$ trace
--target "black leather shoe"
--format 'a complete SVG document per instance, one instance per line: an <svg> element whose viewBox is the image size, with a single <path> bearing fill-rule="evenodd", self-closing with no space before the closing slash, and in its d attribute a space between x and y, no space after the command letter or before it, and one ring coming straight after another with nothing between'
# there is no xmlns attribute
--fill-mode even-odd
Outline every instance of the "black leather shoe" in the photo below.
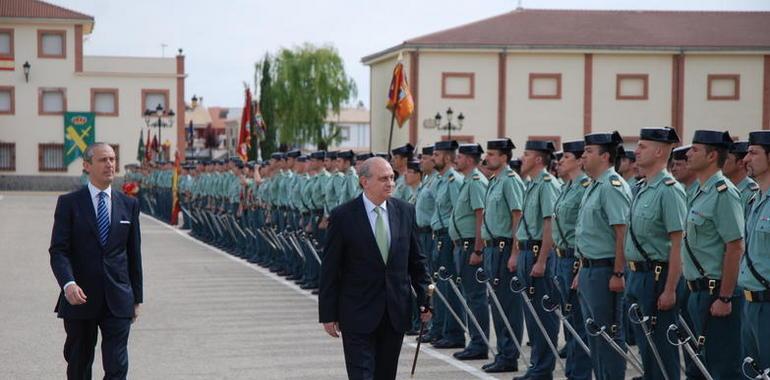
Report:
<svg viewBox="0 0 770 380"><path fill-rule="evenodd" d="M419 333L419 331L415 330L409 330L405 332L406 337L407 336L417 336Z"/></svg>
<svg viewBox="0 0 770 380"><path fill-rule="evenodd" d="M488 366L482 367L482 370L487 373L492 373L513 372L517 372L518 368L516 364L507 364L499 361L492 364Z"/></svg>
<svg viewBox="0 0 770 380"><path fill-rule="evenodd" d="M460 342L456 343L448 341L444 339L442 339L432 344L436 348L443 349L447 349L464 348L465 346L464 342Z"/></svg>
<svg viewBox="0 0 770 380"><path fill-rule="evenodd" d="M454 353L453 357L459 360L484 360L488 358L487 352L474 352L466 350Z"/></svg>
<svg viewBox="0 0 770 380"><path fill-rule="evenodd" d="M423 343L427 343L433 341L433 337L428 333L424 333L422 337L420 339L419 337L415 339L420 341Z"/></svg>
<svg viewBox="0 0 770 380"><path fill-rule="evenodd" d="M311 292L311 294L315 295L319 294L319 290L317 289L313 289Z"/></svg>

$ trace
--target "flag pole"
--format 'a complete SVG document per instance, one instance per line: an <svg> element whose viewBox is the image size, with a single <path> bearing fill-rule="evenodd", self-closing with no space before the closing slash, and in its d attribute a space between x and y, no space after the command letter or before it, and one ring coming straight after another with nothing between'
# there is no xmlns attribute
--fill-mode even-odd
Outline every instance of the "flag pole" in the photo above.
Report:
<svg viewBox="0 0 770 380"><path fill-rule="evenodd" d="M395 119L395 115L398 108L398 102L395 102L391 111L391 117L389 135L388 146L386 152L390 158L392 146L392 142L393 134ZM403 54L404 53L400 52L397 59L397 65L402 63L403 59ZM403 71L403 66L402 69Z"/></svg>

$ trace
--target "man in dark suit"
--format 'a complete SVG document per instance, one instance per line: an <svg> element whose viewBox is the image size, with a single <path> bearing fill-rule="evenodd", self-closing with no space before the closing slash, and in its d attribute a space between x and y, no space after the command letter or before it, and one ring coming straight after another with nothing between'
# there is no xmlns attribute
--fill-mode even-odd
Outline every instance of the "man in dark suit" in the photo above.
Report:
<svg viewBox="0 0 770 380"><path fill-rule="evenodd" d="M110 188L115 172L115 151L106 143L95 143L84 151L84 168L89 174L89 182L79 190L60 196L56 208L49 252L51 267L61 290L55 310L63 320L67 336L64 348L68 379L90 379L98 328L102 335L102 356L106 379L125 379L128 371L127 342L131 323L135 320L143 295L138 201Z"/></svg>
<svg viewBox="0 0 770 380"><path fill-rule="evenodd" d="M341 332L348 376L355 380L395 379L398 360L405 331L410 328L412 287L416 293L418 305L422 305L421 319L425 322L431 319L426 293L430 280L426 265L426 259L419 251L414 208L407 203L391 197L394 189L394 174L389 162L375 156L364 162L359 173L363 194L333 210L330 215L325 254L321 269L319 301L319 317L327 333L336 339Z"/></svg>

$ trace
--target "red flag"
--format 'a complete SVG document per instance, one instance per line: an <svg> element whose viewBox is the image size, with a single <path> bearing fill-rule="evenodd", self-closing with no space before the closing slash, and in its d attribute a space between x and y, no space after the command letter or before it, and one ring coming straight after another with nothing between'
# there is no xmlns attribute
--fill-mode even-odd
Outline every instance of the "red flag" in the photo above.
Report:
<svg viewBox="0 0 770 380"><path fill-rule="evenodd" d="M245 94L245 104L242 113L237 153L243 161L248 161L248 153L251 143L251 134L249 130L249 127L251 123L251 109L252 105L250 89L246 87Z"/></svg>
<svg viewBox="0 0 770 380"><path fill-rule="evenodd" d="M394 69L392 78L388 94L388 100L387 107L393 114L398 123L399 127L411 116L414 110L414 104L407 80L406 75L403 71L403 64L399 61Z"/></svg>
<svg viewBox="0 0 770 380"><path fill-rule="evenodd" d="M151 161L152 153L152 140L150 134L150 130L148 129L147 133L147 137L145 151L145 162L147 162Z"/></svg>
<svg viewBox="0 0 770 380"><path fill-rule="evenodd" d="M173 174L172 179L172 206L170 224L177 225L178 221L178 215L181 210L178 197L178 186L180 170L180 154L178 150L175 154L175 162Z"/></svg>

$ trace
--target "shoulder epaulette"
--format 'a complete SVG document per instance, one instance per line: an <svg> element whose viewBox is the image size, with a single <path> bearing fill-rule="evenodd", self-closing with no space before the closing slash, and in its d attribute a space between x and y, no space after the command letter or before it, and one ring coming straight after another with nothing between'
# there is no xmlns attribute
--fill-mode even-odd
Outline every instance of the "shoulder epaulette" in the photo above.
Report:
<svg viewBox="0 0 770 380"><path fill-rule="evenodd" d="M552 181L553 177L549 174L543 177L543 181L548 182Z"/></svg>
<svg viewBox="0 0 770 380"><path fill-rule="evenodd" d="M580 183L581 186L584 187L584 188L589 186L591 182L591 179L586 177L587 178L582 179Z"/></svg>
<svg viewBox="0 0 770 380"><path fill-rule="evenodd" d="M748 205L752 205L756 199L757 195L758 194L752 194L747 203Z"/></svg>
<svg viewBox="0 0 770 380"><path fill-rule="evenodd" d="M610 182L612 186L616 187L620 187L622 184L622 183L618 177L613 175L613 176L610 177Z"/></svg>
<svg viewBox="0 0 770 380"><path fill-rule="evenodd" d="M750 190L755 192L759 190L759 185L757 183L753 182L751 182L748 187Z"/></svg>
<svg viewBox="0 0 770 380"><path fill-rule="evenodd" d="M514 177L516 176L516 172L515 171L511 171L508 173L508 177Z"/></svg>
<svg viewBox="0 0 770 380"><path fill-rule="evenodd" d="M448 180L451 182L455 180L455 178L453 174L449 174L448 176Z"/></svg>
<svg viewBox="0 0 770 380"><path fill-rule="evenodd" d="M344 174L340 172L337 172L336 175L340 177L344 176Z"/></svg>
<svg viewBox="0 0 770 380"><path fill-rule="evenodd" d="M672 178L667 178L664 180L664 184L667 186L671 186L675 184L676 182L676 180Z"/></svg>
<svg viewBox="0 0 770 380"><path fill-rule="evenodd" d="M726 184L724 180L719 180L715 185L716 190L720 193L723 192L728 189L728 185Z"/></svg>
<svg viewBox="0 0 770 380"><path fill-rule="evenodd" d="M476 174L471 177L475 180L479 180L481 179L481 175L477 174Z"/></svg>

